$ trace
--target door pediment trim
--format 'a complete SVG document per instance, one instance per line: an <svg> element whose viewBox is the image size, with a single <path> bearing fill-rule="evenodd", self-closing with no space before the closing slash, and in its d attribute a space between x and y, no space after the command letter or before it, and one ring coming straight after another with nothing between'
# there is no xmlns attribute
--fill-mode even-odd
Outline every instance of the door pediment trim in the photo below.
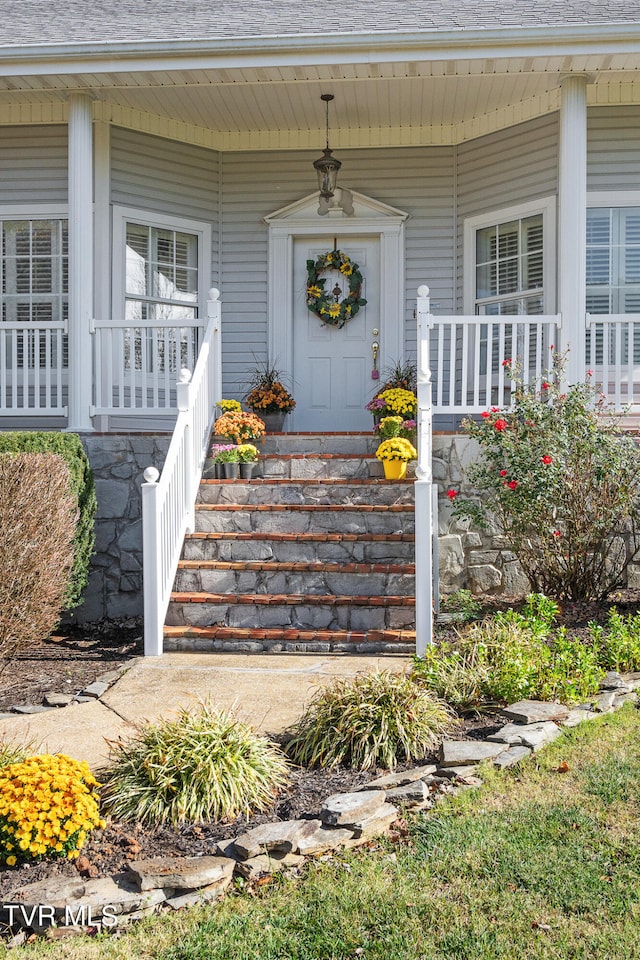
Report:
<svg viewBox="0 0 640 960"><path fill-rule="evenodd" d="M345 216L339 206L322 215L319 211L319 197L317 191L264 217L264 221L271 227L284 223L295 222L300 227L312 228L316 233L318 225L324 225L329 233L335 229L334 224L340 223L340 231L346 223L358 222L360 230L363 221L374 222L405 221L409 215L405 212L356 191L348 190L353 206L353 214Z"/></svg>

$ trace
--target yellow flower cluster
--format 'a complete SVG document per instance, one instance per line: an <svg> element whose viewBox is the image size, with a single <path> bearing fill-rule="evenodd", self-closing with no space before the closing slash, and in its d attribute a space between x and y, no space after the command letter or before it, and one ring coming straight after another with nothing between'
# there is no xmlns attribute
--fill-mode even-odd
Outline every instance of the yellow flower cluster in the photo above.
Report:
<svg viewBox="0 0 640 960"><path fill-rule="evenodd" d="M95 790L99 785L86 762L75 761L62 754L54 755L45 754L33 757L23 762L11 764L0 770L0 861L12 867L19 861L37 860L48 855L76 859L89 832L96 827L103 827L106 823L99 817L99 798Z"/></svg>
<svg viewBox="0 0 640 960"><path fill-rule="evenodd" d="M222 436L239 444L254 440L260 440L266 431L264 421L252 413L230 411L224 414L216 420L214 428L216 434Z"/></svg>
<svg viewBox="0 0 640 960"><path fill-rule="evenodd" d="M276 380L271 383L266 383L253 389L247 396L247 404L251 409L264 413L290 412L296 406L296 402L280 381Z"/></svg>
<svg viewBox="0 0 640 960"><path fill-rule="evenodd" d="M384 402L386 408L394 414L401 415L406 418L409 416L415 416L417 409L417 399L416 394L411 391L400 388L392 388L382 392L378 395Z"/></svg>
<svg viewBox="0 0 640 960"><path fill-rule="evenodd" d="M247 463L258 461L258 450L253 444L245 443L238 445L237 450L238 457L240 462Z"/></svg>
<svg viewBox="0 0 640 960"><path fill-rule="evenodd" d="M216 406L224 412L240 412L242 409L241 403L239 401L231 399L222 399L216 403Z"/></svg>
<svg viewBox="0 0 640 960"><path fill-rule="evenodd" d="M394 437L383 441L378 447L376 451L376 457L380 460L394 461L396 460L407 461L412 460L417 458L417 452L414 446L407 439L400 437Z"/></svg>

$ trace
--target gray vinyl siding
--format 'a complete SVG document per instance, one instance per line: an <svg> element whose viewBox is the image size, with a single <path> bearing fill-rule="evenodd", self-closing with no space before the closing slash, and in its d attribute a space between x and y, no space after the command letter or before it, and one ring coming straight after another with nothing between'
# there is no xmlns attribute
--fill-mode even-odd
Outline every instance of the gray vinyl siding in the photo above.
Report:
<svg viewBox="0 0 640 960"><path fill-rule="evenodd" d="M462 312L464 220L468 218L544 197L558 194L558 114L553 114L459 145L457 154L458 280L458 312Z"/></svg>
<svg viewBox="0 0 640 960"><path fill-rule="evenodd" d="M640 106L619 106L612 108L590 108L588 114L588 144L587 189L591 191L622 190L640 190Z"/></svg>
<svg viewBox="0 0 640 960"><path fill-rule="evenodd" d="M313 192L316 182L312 164L320 151L310 152L224 154L223 159L222 222L223 376L225 392L232 396L242 394L248 368L267 357L268 253L268 228L261 218ZM451 312L454 268L453 225L453 147L437 148L375 149L364 151L338 151L343 165L338 181L353 190L409 213L405 228L405 349L407 358L415 356L415 323L414 314L417 286L428 282L434 299L444 311Z"/></svg>
<svg viewBox="0 0 640 960"><path fill-rule="evenodd" d="M208 222L212 226L211 281L216 285L219 281L219 154L215 151L114 127L111 136L111 197L114 204L138 208L146 211Z"/></svg>
<svg viewBox="0 0 640 960"><path fill-rule="evenodd" d="M66 203L68 195L67 164L68 146L67 127L63 125L13 126L2 127L0 133L0 204L12 204Z"/></svg>

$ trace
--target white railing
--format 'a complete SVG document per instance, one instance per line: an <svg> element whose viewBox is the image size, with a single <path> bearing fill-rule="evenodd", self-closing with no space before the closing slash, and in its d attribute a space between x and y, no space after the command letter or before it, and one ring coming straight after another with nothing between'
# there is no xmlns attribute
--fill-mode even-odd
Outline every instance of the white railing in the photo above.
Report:
<svg viewBox="0 0 640 960"><path fill-rule="evenodd" d="M617 411L640 406L640 314L608 315L587 315L586 354L586 363L592 383L604 394L607 403L613 406Z"/></svg>
<svg viewBox="0 0 640 960"><path fill-rule="evenodd" d="M40 322L0 322L0 416L67 416L68 365L67 360L67 327L65 322Z"/></svg>
<svg viewBox="0 0 640 960"><path fill-rule="evenodd" d="M558 342L557 335L560 322L559 316L430 316L430 340L431 370L434 377L433 404L437 413L479 413L491 406L509 406L514 384L508 374L508 361L517 359L521 376L525 383L532 383L539 379L550 366L552 357L551 347Z"/></svg>
<svg viewBox="0 0 640 960"><path fill-rule="evenodd" d="M207 313L208 323L192 377L185 371L181 382L177 384L178 414L169 450L160 476L155 466L144 470L145 481L142 486L144 620L144 651L146 656L157 656L163 653L163 626L185 534L194 528L194 506L217 401L221 395L221 308L218 290L211 290Z"/></svg>
<svg viewBox="0 0 640 960"><path fill-rule="evenodd" d="M430 313L429 288L424 285L418 288L416 317L417 321L417 388L418 410L417 422L418 442L418 458L415 487L415 548L416 652L418 656L424 656L427 646L433 642L433 622L434 600L438 590L437 577L434 585L434 542L437 538L437 486L433 486L432 465L432 390L430 360L430 334L432 317Z"/></svg>
<svg viewBox="0 0 640 960"><path fill-rule="evenodd" d="M185 319L160 322L156 320L109 320L92 322L91 331L94 336L95 400L91 415L121 415L125 414L163 415L176 408L176 382L181 369L194 369L200 347L204 325L201 319Z"/></svg>

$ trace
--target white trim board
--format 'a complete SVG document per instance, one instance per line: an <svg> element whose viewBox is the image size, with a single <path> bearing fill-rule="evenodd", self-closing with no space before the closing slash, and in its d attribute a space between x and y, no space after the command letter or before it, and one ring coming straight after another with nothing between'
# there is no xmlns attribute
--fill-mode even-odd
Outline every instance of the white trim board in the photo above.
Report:
<svg viewBox="0 0 640 960"><path fill-rule="evenodd" d="M314 236L328 237L368 236L380 238L380 316L385 318L385 355L388 359L403 361L404 355L405 276L404 227L408 214L352 190L354 216L321 216L317 213L318 194L314 193L264 218L269 227L268 282L268 362L277 362L288 373L293 373L293 248L295 239Z"/></svg>

